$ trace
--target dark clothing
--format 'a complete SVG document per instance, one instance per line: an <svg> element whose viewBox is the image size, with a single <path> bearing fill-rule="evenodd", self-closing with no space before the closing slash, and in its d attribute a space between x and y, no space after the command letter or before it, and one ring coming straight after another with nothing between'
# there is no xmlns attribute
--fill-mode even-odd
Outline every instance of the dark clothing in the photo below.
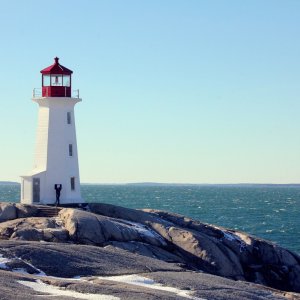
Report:
<svg viewBox="0 0 300 300"><path fill-rule="evenodd" d="M62 188L62 185L60 184L55 184L54 188L56 191L56 200L55 204L57 207L60 203L60 196Z"/></svg>

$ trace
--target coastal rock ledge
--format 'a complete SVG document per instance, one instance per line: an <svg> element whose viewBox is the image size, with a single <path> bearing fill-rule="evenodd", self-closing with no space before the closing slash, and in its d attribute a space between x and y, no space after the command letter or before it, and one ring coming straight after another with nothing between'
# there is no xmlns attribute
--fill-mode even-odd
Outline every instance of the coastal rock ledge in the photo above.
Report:
<svg viewBox="0 0 300 300"><path fill-rule="evenodd" d="M53 295L65 295L62 299L236 299L300 299L300 256L273 243L244 233L207 224L173 213L150 209L138 210L100 203L90 203L83 209L38 206L3 202L0 205L0 287L1 299L38 299L42 292L44 299L53 299ZM136 276L135 280L125 276Z"/></svg>

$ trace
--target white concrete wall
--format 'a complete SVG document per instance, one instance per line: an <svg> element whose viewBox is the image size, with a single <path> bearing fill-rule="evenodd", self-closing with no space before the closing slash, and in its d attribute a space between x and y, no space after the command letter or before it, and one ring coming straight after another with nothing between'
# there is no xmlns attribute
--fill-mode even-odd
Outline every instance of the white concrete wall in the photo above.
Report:
<svg viewBox="0 0 300 300"><path fill-rule="evenodd" d="M21 188L21 202L27 204L31 204L32 202L32 182L31 177L25 178L27 177L22 177Z"/></svg>
<svg viewBox="0 0 300 300"><path fill-rule="evenodd" d="M46 169L47 163L47 151L48 141L49 119L49 107L45 104L47 103L42 103L39 107L38 114L38 124L37 131L36 144L34 160L34 169Z"/></svg>
<svg viewBox="0 0 300 300"><path fill-rule="evenodd" d="M74 108L75 104L82 100L81 99L64 97L46 97L42 98L34 98L33 101L39 104L39 108L38 123L36 145L34 168L30 175L31 181L35 176L40 178L40 188L41 203L46 204L51 204L55 203L56 197L54 186L56 184L62 184L62 188L60 200L60 204L69 203L82 203L83 201L81 197L77 147ZM27 203L30 195L32 200L32 196L25 190L22 202ZM75 191L71 190L70 178L75 176ZM67 113L71 112L71 124L67 124ZM73 145L73 155L69 157L69 144Z"/></svg>

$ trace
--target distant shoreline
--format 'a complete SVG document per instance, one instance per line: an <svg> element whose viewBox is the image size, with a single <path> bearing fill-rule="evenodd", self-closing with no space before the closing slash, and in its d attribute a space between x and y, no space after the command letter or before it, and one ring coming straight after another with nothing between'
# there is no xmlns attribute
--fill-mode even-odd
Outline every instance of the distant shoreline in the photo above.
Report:
<svg viewBox="0 0 300 300"><path fill-rule="evenodd" d="M300 187L300 183L286 183L282 184L272 183L226 183L222 184L214 183L170 183L148 182L140 182L142 183L136 182L138 183L81 183L81 185L90 185L113 186L143 186L147 187L156 186L189 186L193 187L198 186L207 187L211 186L212 187L274 187L278 186L293 187ZM19 182L9 181L0 181L0 185L20 185L20 183Z"/></svg>
<svg viewBox="0 0 300 300"><path fill-rule="evenodd" d="M144 182L146 183L81 183L81 185L106 185L115 186L113 185L122 186L150 186L148 187L155 186L200 186L207 187L211 186L220 187L228 187L232 186L249 187L254 186L252 187L273 186L291 186L300 187L300 183L283 184L267 183L230 183L222 184L198 183L200 184L194 183L164 183L148 182L150 183Z"/></svg>

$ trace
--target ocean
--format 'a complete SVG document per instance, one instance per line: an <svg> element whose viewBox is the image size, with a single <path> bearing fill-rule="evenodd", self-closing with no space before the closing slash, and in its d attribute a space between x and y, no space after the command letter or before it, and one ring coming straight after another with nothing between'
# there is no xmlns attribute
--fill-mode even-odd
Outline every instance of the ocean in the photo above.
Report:
<svg viewBox="0 0 300 300"><path fill-rule="evenodd" d="M203 222L243 231L256 236L272 241L281 246L300 254L300 185L177 185L143 184L113 185L91 185L87 184L81 186L82 196L86 202L100 202L113 204L131 208L150 208L164 210L181 214ZM0 185L0 201L19 202L20 196L20 185Z"/></svg>

